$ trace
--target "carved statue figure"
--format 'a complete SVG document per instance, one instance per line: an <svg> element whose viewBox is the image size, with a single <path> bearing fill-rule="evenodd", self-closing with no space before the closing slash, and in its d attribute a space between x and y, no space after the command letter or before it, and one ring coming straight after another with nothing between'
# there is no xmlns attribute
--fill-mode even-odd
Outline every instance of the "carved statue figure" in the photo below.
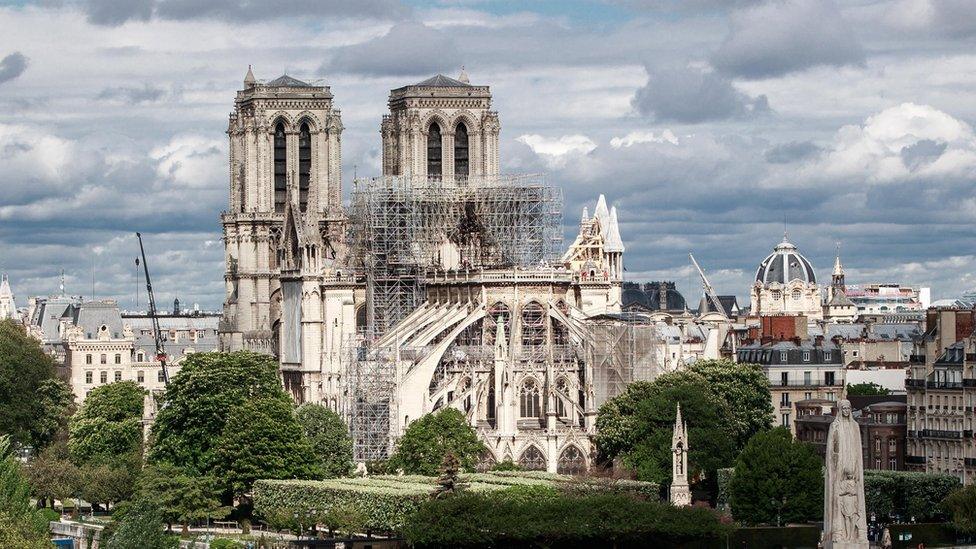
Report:
<svg viewBox="0 0 976 549"><path fill-rule="evenodd" d="M842 399L838 404L838 414L831 424L828 434L825 467L824 549L868 549L863 482L863 468L860 429L852 415L850 402Z"/></svg>

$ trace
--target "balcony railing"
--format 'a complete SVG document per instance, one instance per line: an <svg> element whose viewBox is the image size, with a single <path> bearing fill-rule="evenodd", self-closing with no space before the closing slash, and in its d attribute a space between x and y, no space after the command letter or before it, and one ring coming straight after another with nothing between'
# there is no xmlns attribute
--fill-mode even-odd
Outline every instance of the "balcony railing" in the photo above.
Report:
<svg viewBox="0 0 976 549"><path fill-rule="evenodd" d="M917 379L909 378L905 380L906 387L913 388L925 388L925 379Z"/></svg>
<svg viewBox="0 0 976 549"><path fill-rule="evenodd" d="M796 379L782 380L782 379L771 381L770 384L772 388L781 387L818 387L823 386L830 387L839 386L836 380L832 380L826 381L820 378L813 378L809 379Z"/></svg>
<svg viewBox="0 0 976 549"><path fill-rule="evenodd" d="M928 429L924 429L922 432L922 437L933 438L958 439L963 439L963 433L960 431L952 431Z"/></svg>
<svg viewBox="0 0 976 549"><path fill-rule="evenodd" d="M963 382L937 381L927 381L925 385L927 389L963 389Z"/></svg>

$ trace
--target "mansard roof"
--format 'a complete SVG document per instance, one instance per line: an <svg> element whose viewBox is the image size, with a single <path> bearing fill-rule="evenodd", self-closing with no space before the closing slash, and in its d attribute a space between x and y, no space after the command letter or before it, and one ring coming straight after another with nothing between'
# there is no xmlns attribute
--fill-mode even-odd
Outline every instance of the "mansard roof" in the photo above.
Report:
<svg viewBox="0 0 976 549"><path fill-rule="evenodd" d="M314 87L313 85L294 78L285 74L267 83L267 86L282 87Z"/></svg>
<svg viewBox="0 0 976 549"><path fill-rule="evenodd" d="M471 84L463 82L459 80L448 77L442 74L439 74L415 84L415 86L430 87L471 87Z"/></svg>

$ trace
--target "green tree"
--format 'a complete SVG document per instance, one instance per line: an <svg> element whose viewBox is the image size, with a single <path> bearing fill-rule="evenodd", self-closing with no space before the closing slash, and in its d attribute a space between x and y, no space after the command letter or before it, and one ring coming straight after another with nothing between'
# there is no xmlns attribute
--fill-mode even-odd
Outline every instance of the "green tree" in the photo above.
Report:
<svg viewBox="0 0 976 549"><path fill-rule="evenodd" d="M425 415L409 425L400 441L394 454L390 459L389 466L392 470L402 469L405 473L435 476L448 454L453 453L458 460L461 468L465 470L472 470L484 446L474 429L469 425L463 413L453 408L447 408Z"/></svg>
<svg viewBox="0 0 976 549"><path fill-rule="evenodd" d="M267 398L290 400L281 387L274 358L266 355L242 351L231 353L198 353L187 356L182 363L181 370L171 381L165 393L152 429L148 457L151 463L167 462L185 468L189 474L199 475L211 472L216 465L215 448L223 433L229 416L236 408L250 399Z"/></svg>
<svg viewBox="0 0 976 549"><path fill-rule="evenodd" d="M159 506L151 500L140 498L131 502L127 502L116 510L113 514L114 526L109 532L106 545L107 549L173 549L178 547L178 537L167 535L164 530L164 524L163 513Z"/></svg>
<svg viewBox="0 0 976 549"><path fill-rule="evenodd" d="M31 503L30 498L31 488L22 473L20 465L12 453L13 447L10 436L0 436L0 547L14 547L28 549L52 547L47 532L48 527L45 518Z"/></svg>
<svg viewBox="0 0 976 549"><path fill-rule="evenodd" d="M346 425L337 413L319 404L303 404L296 409L296 416L319 461L323 474L327 478L339 477L348 475L352 468L353 449L352 442Z"/></svg>
<svg viewBox="0 0 976 549"><path fill-rule="evenodd" d="M38 341L28 336L22 326L11 320L2 320L0 324L0 433L9 433L13 445L42 448L52 441L59 428L63 426L71 400L70 392L64 384L56 380L56 365L52 358L44 353Z"/></svg>
<svg viewBox="0 0 976 549"><path fill-rule="evenodd" d="M143 435L142 423L144 390L132 380L100 386L90 392L81 408L69 421L69 449L74 460L79 464L86 463L97 464L113 460L128 454L140 452Z"/></svg>
<svg viewBox="0 0 976 549"><path fill-rule="evenodd" d="M295 416L291 402L286 397L249 400L235 407L230 414L214 450L215 458L214 474L238 497L250 491L251 486L256 479L316 478L322 476L318 460Z"/></svg>
<svg viewBox="0 0 976 549"><path fill-rule="evenodd" d="M966 533L976 533L976 485L971 485L957 489L951 493L943 502L942 507L950 514L953 524L957 530Z"/></svg>
<svg viewBox="0 0 976 549"><path fill-rule="evenodd" d="M861 382L863 383L852 384L847 386L847 396L869 396L888 395L890 394L890 390L874 382Z"/></svg>
<svg viewBox="0 0 976 549"><path fill-rule="evenodd" d="M717 396L726 402L731 413L731 425L735 433L737 451L741 450L755 433L772 428L774 409L771 401L769 380L759 364L734 363L727 359L720 360L698 360L677 375L701 376L706 384L715 392Z"/></svg>
<svg viewBox="0 0 976 549"><path fill-rule="evenodd" d="M750 524L772 524L816 520L822 518L823 506L823 484L822 461L808 443L797 441L785 427L778 427L771 430L758 433L751 439L737 459L730 486L732 512L735 519Z"/></svg>
<svg viewBox="0 0 976 549"><path fill-rule="evenodd" d="M625 463L636 470L638 479L660 483L663 487L670 484L672 459L671 444L677 404L681 404L683 420L688 423L689 439L689 481L704 476L707 482L705 488L714 494L717 490L715 483L715 470L732 464L734 457L733 443L735 435L728 404L714 393L700 376L666 374L653 383L641 382L631 384L624 393L606 402L600 409L597 421L597 447L602 459L611 460L620 457Z"/></svg>
<svg viewBox="0 0 976 549"><path fill-rule="evenodd" d="M80 487L78 491L81 498L95 505L109 505L129 500L135 492L137 480L141 471L142 462L141 457L138 453L131 453L113 460L100 463L89 463L81 466L79 477Z"/></svg>
<svg viewBox="0 0 976 549"><path fill-rule="evenodd" d="M49 446L27 464L25 472L32 488L32 494L38 501L39 506L54 506L56 500L64 501L77 495L80 488L80 472L78 468L70 459L70 455L66 443L60 442Z"/></svg>
<svg viewBox="0 0 976 549"><path fill-rule="evenodd" d="M142 498L155 500L160 506L166 524L181 523L183 535L188 533L189 524L198 520L222 518L228 514L229 509L221 505L218 483L212 476L196 477L188 475L184 469L168 464L160 464L145 468L138 482L138 493Z"/></svg>

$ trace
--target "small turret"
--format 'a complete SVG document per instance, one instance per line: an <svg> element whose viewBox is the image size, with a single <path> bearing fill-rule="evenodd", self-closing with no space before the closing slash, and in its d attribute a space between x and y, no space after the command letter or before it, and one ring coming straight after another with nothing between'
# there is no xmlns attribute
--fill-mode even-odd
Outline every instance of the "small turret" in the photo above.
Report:
<svg viewBox="0 0 976 549"><path fill-rule="evenodd" d="M464 66L462 65L458 80L459 81L465 84L470 84L470 81L467 73L465 70Z"/></svg>
<svg viewBox="0 0 976 549"><path fill-rule="evenodd" d="M252 69L250 64L249 66L246 75L244 79L244 84L246 88L253 87L257 83L256 79L253 74Z"/></svg>

